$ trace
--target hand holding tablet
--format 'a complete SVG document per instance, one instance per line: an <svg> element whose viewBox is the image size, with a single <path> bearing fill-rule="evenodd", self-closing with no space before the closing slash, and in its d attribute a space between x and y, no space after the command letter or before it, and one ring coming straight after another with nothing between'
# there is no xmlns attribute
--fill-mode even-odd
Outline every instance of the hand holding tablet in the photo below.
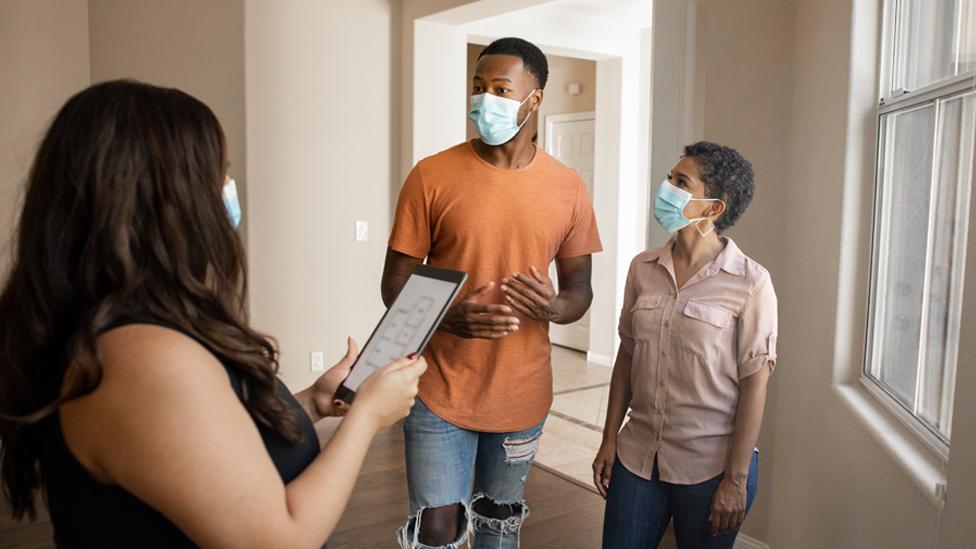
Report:
<svg viewBox="0 0 976 549"><path fill-rule="evenodd" d="M422 265L418 265L397 297L382 318L354 364L350 373L338 388L334 396L348 403L353 401L360 386L372 373L397 360L412 354L420 354L428 343L466 279L466 273Z"/></svg>

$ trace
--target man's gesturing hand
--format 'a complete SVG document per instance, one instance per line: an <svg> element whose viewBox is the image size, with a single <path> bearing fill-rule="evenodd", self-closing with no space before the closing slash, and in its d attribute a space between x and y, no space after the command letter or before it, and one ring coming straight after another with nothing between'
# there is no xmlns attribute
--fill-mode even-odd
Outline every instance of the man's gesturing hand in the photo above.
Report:
<svg viewBox="0 0 976 549"><path fill-rule="evenodd" d="M485 303L486 294L494 287L494 281L489 283L477 289L451 308L448 312L442 324L442 329L452 334L467 338L500 339L519 329L519 319L513 315L512 307L500 304Z"/></svg>

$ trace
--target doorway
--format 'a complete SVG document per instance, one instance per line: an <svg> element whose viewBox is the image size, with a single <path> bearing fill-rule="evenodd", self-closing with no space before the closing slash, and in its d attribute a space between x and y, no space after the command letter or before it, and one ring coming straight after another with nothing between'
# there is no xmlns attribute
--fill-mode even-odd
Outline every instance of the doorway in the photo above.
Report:
<svg viewBox="0 0 976 549"><path fill-rule="evenodd" d="M540 132L540 144L548 153L565 165L576 170L585 184L590 197L594 196L594 169L595 111L577 113L553 114L545 116L541 125L545 132ZM587 312L581 319L569 325L550 324L550 339L553 344L585 353L589 352L591 312ZM557 275L554 263L550 268L550 277L558 289Z"/></svg>

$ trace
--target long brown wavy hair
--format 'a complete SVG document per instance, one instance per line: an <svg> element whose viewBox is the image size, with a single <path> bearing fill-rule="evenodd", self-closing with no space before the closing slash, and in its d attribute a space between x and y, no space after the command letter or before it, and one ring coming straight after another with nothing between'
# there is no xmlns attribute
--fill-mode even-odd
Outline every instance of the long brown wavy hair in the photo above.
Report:
<svg viewBox="0 0 976 549"><path fill-rule="evenodd" d="M12 267L0 298L0 450L3 493L11 503L14 518L35 517L35 496L43 481L40 463L44 420L66 402L96 390L104 371L95 338L121 317L147 317L175 325L204 344L238 374L242 383L242 402L252 416L294 443L302 439L296 416L275 393L278 355L275 341L249 328L245 312L246 274L243 244L232 226L221 197L227 164L225 138L217 118L205 104L181 91L130 81L112 81L89 87L72 97L59 111L41 143L30 171L13 249Z"/></svg>

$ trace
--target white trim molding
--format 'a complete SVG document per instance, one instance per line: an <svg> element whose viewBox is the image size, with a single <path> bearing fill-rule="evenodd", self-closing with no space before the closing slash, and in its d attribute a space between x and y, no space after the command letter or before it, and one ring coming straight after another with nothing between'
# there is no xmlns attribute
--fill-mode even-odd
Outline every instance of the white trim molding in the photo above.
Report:
<svg viewBox="0 0 976 549"><path fill-rule="evenodd" d="M587 351L587 362L593 364L609 367L612 367L613 363L612 357L608 355L603 354L595 353L591 351Z"/></svg>
<svg viewBox="0 0 976 549"><path fill-rule="evenodd" d="M757 539L741 533L739 533L735 540L734 549L770 549L769 545Z"/></svg>

